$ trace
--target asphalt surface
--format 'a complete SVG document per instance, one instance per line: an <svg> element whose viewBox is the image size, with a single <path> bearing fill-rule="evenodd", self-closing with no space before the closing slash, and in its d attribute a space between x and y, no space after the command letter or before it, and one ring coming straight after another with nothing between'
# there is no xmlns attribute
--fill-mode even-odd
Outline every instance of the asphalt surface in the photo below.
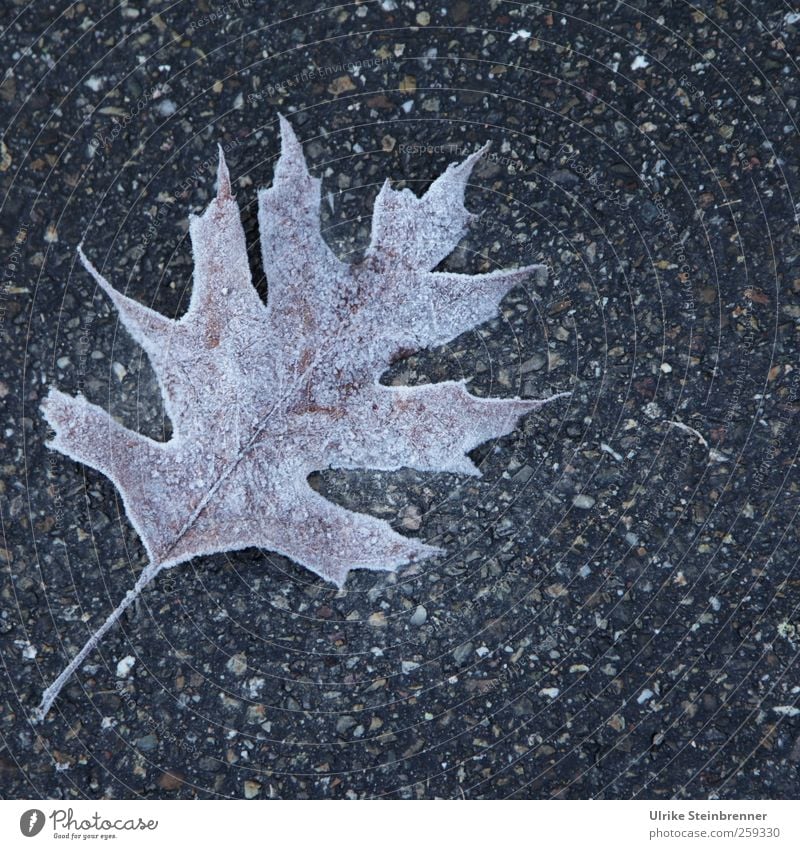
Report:
<svg viewBox="0 0 800 849"><path fill-rule="evenodd" d="M10 2L0 11L3 47L0 254L0 657L0 795L4 798L797 798L800 787L800 575L797 559L800 268L795 197L798 189L798 12L785 3L557 2L552 8L503 1L373 2L333 7L280 0L269 4L131 3L123 7ZM334 501L392 521L399 531L447 548L446 556L388 575L353 572L341 592L275 553L256 550L199 559L161 576L77 674L41 726L30 721L42 691L133 584L146 556L108 479L49 450L39 403L51 384L106 406L125 424L159 440L170 434L152 371L76 258L79 242L118 288L172 317L185 310L192 280L187 217L211 197L217 141L226 145L261 295L269 297L257 245L256 190L273 176L279 112L288 115L323 186L325 236L341 257L357 257L368 239L372 202L386 176L419 192L448 165L490 140L491 154L475 171L466 204L481 217L443 268L467 273L537 261L549 266L549 276L509 295L497 321L395 365L383 381L412 384L470 376L475 394L534 397L570 390L572 398L529 417L518 431L472 453L484 477L321 471L312 483Z"/></svg>

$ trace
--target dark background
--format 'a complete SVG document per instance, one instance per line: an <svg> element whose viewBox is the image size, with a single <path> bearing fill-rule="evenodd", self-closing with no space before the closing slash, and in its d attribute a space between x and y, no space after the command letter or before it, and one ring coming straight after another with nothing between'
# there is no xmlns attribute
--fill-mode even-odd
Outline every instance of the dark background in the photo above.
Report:
<svg viewBox="0 0 800 849"><path fill-rule="evenodd" d="M0 795L5 798L371 797L414 798L796 798L800 787L800 575L797 558L800 266L796 247L798 9L782 2L560 2L552 7L493 0L392 1L327 6L313 2L60 4L7 2L2 11L1 157L0 530ZM537 260L550 265L549 279L509 294L498 320L394 367L385 379L413 384L471 375L476 394L537 397L571 388L573 397L525 420L518 432L473 452L484 476L320 472L314 485L341 504L389 519L401 531L446 547L449 555L391 575L353 572L341 593L279 555L253 551L196 560L158 578L66 688L44 725L29 722L42 691L134 582L146 556L108 480L48 449L39 404L50 383L108 406L124 423L158 439L170 435L153 375L104 296L75 261L78 241L118 288L173 317L185 309L192 277L187 220L211 198L216 142L226 144L261 294L268 296L257 243L256 189L269 184L278 148L277 113L288 115L323 186L325 235L342 257L366 246L373 199L386 176L419 192L447 166L490 139L492 153L475 171L466 204L482 217L444 267L472 272Z"/></svg>

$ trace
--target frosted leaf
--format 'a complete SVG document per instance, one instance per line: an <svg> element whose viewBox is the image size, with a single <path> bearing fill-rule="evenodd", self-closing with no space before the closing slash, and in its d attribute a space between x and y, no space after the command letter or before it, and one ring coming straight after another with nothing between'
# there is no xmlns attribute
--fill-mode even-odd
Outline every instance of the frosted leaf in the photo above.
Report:
<svg viewBox="0 0 800 849"><path fill-rule="evenodd" d="M116 291L78 248L81 262L114 304L127 331L146 352L157 377L174 433L170 442L156 442L119 424L101 407L51 388L41 408L56 434L49 446L105 474L121 493L126 513L144 543L150 561L132 590L43 696L39 716L44 716L66 680L157 572L201 555L257 547L281 553L340 587L351 569L387 570L440 553L440 549L396 533L386 521L339 507L320 496L307 484L310 473L327 468L413 469L479 475L466 453L485 441L511 432L521 416L552 400L485 399L470 395L462 381L415 387L386 387L378 379L397 355L445 342L494 316L506 292L542 269L541 265L474 275L431 272L461 239L472 215L464 208L464 190L480 151L446 170L421 197L383 185L375 204L370 245L362 262L348 265L337 258L322 238L320 224L320 180L309 175L301 146L288 122L281 117L281 151L271 188L259 191L259 227L269 295L265 306L252 285L240 215L220 148L217 195L201 216L192 216L189 226L195 267L190 307L180 320L169 319Z"/></svg>

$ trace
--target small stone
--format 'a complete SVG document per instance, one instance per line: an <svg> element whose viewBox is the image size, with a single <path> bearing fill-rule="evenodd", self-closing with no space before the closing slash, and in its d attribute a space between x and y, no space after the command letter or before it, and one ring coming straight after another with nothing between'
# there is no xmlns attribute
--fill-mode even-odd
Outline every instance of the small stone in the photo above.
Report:
<svg viewBox="0 0 800 849"><path fill-rule="evenodd" d="M261 725L264 721L266 717L266 707L262 704L252 704L247 707L246 720L248 724Z"/></svg>
<svg viewBox="0 0 800 849"><path fill-rule="evenodd" d="M177 107L174 101L170 99L164 99L157 104L156 111L163 117L170 117L177 111Z"/></svg>
<svg viewBox="0 0 800 849"><path fill-rule="evenodd" d="M563 342L568 340L570 335L569 331L563 326L558 326L553 334L557 340Z"/></svg>
<svg viewBox="0 0 800 849"><path fill-rule="evenodd" d="M662 417L662 410L658 403L654 401L650 401L644 406L643 411L644 413L649 419L654 420Z"/></svg>
<svg viewBox="0 0 800 849"><path fill-rule="evenodd" d="M584 494L579 494L574 497L572 502L574 507L581 509L591 509L596 502L594 497Z"/></svg>
<svg viewBox="0 0 800 849"><path fill-rule="evenodd" d="M416 91L416 77L409 75L405 75L401 81L399 85L400 90L405 93L412 93Z"/></svg>
<svg viewBox="0 0 800 849"><path fill-rule="evenodd" d="M240 676L244 674L248 667L246 656L244 653L238 653L231 657L226 664L226 668L235 675Z"/></svg>
<svg viewBox="0 0 800 849"><path fill-rule="evenodd" d="M135 658L129 655L118 662L116 669L116 676L119 678L126 678L129 674L135 663Z"/></svg>
<svg viewBox="0 0 800 849"><path fill-rule="evenodd" d="M640 694L637 699L637 704L642 704L646 702L654 696L654 692L649 688L645 688Z"/></svg>
<svg viewBox="0 0 800 849"><path fill-rule="evenodd" d="M158 738L153 734L149 734L135 740L134 744L140 751L147 752L155 750L158 745Z"/></svg>
<svg viewBox="0 0 800 849"><path fill-rule="evenodd" d="M184 782L184 777L179 771L168 770L161 775L158 781L158 786L167 791L175 791L179 789Z"/></svg>
<svg viewBox="0 0 800 849"><path fill-rule="evenodd" d="M468 642L460 645L454 650L452 654L454 659L458 665L462 665L470 656L474 648L472 642Z"/></svg>
<svg viewBox="0 0 800 849"><path fill-rule="evenodd" d="M403 528L416 531L420 528L422 520L420 510L414 505L407 505L401 512L401 524Z"/></svg>
<svg viewBox="0 0 800 849"><path fill-rule="evenodd" d="M410 618L410 624L417 627L423 625L427 619L427 611L425 607L419 604Z"/></svg>
<svg viewBox="0 0 800 849"><path fill-rule="evenodd" d="M425 11L420 11L416 16L416 22L421 26L426 26L430 23L431 17L429 12Z"/></svg>
<svg viewBox="0 0 800 849"><path fill-rule="evenodd" d="M419 668L420 664L416 662L405 660L401 662L401 670L403 674L407 674Z"/></svg>
<svg viewBox="0 0 800 849"><path fill-rule="evenodd" d="M374 627L385 627L387 624L386 616L382 611L378 611L371 614L368 618L368 624Z"/></svg>
<svg viewBox="0 0 800 849"><path fill-rule="evenodd" d="M261 783L256 781L248 780L244 782L244 795L246 799L251 799L255 798L260 794L262 787Z"/></svg>
<svg viewBox="0 0 800 849"><path fill-rule="evenodd" d="M623 716L618 714L614 714L607 722L610 727L619 732L623 731L626 726L626 722Z"/></svg>
<svg viewBox="0 0 800 849"><path fill-rule="evenodd" d="M521 467L516 473L513 478L514 483L524 484L528 482L534 473L534 469L530 466L526 464Z"/></svg>
<svg viewBox="0 0 800 849"><path fill-rule="evenodd" d="M328 92L336 96L356 89L356 86L349 75L344 75L335 79L334 79L328 87Z"/></svg>
<svg viewBox="0 0 800 849"><path fill-rule="evenodd" d="M0 140L0 171L5 171L9 169L13 160L11 155L4 141Z"/></svg>
<svg viewBox="0 0 800 849"><path fill-rule="evenodd" d="M338 718L335 726L337 734L341 735L345 733L350 729L357 725L356 721L352 716L344 715Z"/></svg>
<svg viewBox="0 0 800 849"><path fill-rule="evenodd" d="M531 372L540 370L545 364L546 360L544 355L537 353L520 365L520 371L523 375Z"/></svg>

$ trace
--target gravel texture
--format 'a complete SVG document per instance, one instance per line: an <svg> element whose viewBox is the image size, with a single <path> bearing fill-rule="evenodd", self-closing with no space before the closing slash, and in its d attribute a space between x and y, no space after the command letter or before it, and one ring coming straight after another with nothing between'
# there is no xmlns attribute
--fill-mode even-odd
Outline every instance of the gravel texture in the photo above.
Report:
<svg viewBox="0 0 800 849"><path fill-rule="evenodd" d="M797 559L800 268L796 211L799 15L785 3L559 2L551 7L494 0L384 1L329 7L313 2L129 3L118 6L8 1L0 12L6 74L1 84L0 348L0 795L4 798L796 798L800 790L800 574ZM399 531L447 548L448 555L393 574L353 573L341 592L291 562L264 550L203 558L159 577L68 686L43 725L30 722L41 692L122 597L144 565L144 551L107 479L48 450L39 404L50 383L106 406L124 423L158 440L170 436L153 372L75 256L79 241L117 287L172 317L183 313L192 281L187 219L211 198L217 141L226 147L261 293L268 297L256 239L256 189L272 180L279 111L291 117L314 173L323 177L325 236L343 258L365 248L374 197L386 176L420 192L446 165L491 140L491 153L475 172L466 203L481 217L444 268L471 272L540 260L551 274L508 296L499 318L447 345L400 362L383 379L390 384L466 378L475 394L535 397L572 389L572 399L527 418L519 431L472 453L484 477L321 471L312 484L335 501L392 521Z"/></svg>

